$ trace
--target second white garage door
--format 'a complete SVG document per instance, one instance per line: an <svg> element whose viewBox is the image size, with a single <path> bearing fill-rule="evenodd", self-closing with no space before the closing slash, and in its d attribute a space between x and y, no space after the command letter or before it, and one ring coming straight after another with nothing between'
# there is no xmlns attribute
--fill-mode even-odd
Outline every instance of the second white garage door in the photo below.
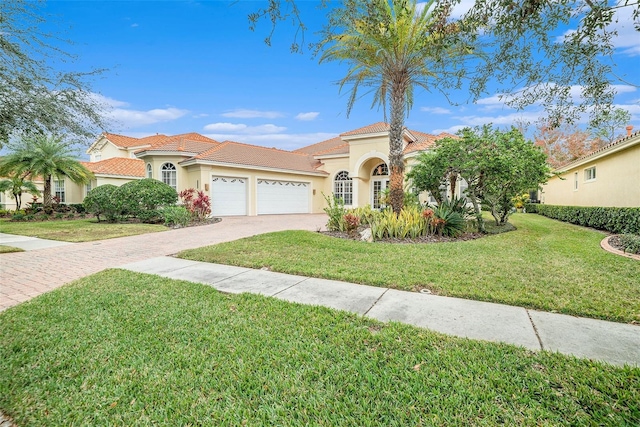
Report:
<svg viewBox="0 0 640 427"><path fill-rule="evenodd" d="M211 195L212 215L216 216L243 215L247 215L247 178L238 178L214 176L212 180Z"/></svg>
<svg viewBox="0 0 640 427"><path fill-rule="evenodd" d="M257 192L257 214L277 214L300 213L309 213L309 196L310 184L303 182L282 181L258 179Z"/></svg>

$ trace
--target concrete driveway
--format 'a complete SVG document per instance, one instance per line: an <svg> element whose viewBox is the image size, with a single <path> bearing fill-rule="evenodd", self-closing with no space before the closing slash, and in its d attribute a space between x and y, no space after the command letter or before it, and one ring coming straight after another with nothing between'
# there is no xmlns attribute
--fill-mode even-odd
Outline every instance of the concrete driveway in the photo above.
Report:
<svg viewBox="0 0 640 427"><path fill-rule="evenodd" d="M328 217L324 214L304 214L300 215L279 215L226 217L220 222L212 225L193 227L99 241L80 243L45 248L24 252L9 253L0 255L0 311L8 308L69 282L105 269L160 256L171 255L186 249L196 248L274 231L293 230L317 231L324 228Z"/></svg>

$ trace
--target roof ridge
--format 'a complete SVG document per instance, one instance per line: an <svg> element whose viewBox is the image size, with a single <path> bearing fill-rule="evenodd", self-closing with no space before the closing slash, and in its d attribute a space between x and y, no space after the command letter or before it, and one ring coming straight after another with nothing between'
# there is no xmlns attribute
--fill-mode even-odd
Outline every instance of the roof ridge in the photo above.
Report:
<svg viewBox="0 0 640 427"><path fill-rule="evenodd" d="M309 157L310 155L304 153L300 153L293 151L280 149L273 147L268 147L252 144L245 143L234 141L228 140L226 140L219 144L229 143L227 144L236 144L251 147L269 150L283 153L292 154L296 155L301 156Z"/></svg>
<svg viewBox="0 0 640 427"><path fill-rule="evenodd" d="M196 159L199 158L203 158L203 156L208 155L215 152L219 150L224 146L228 145L228 141L222 141L224 142L219 142L214 146L202 152L197 154L198 155L191 157Z"/></svg>

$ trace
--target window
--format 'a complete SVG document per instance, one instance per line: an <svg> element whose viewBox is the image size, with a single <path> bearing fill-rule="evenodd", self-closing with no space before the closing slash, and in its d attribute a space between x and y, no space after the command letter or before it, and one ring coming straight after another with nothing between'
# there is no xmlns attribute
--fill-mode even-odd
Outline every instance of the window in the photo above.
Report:
<svg viewBox="0 0 640 427"><path fill-rule="evenodd" d="M161 174L162 182L170 186L177 191L177 171L175 166L171 163L164 163L161 168Z"/></svg>
<svg viewBox="0 0 640 427"><path fill-rule="evenodd" d="M388 176L389 174L388 166L384 163L383 163L374 168L372 175L375 176Z"/></svg>
<svg viewBox="0 0 640 427"><path fill-rule="evenodd" d="M147 164L146 167L146 172L147 178L153 178L152 167L152 165L151 164Z"/></svg>
<svg viewBox="0 0 640 427"><path fill-rule="evenodd" d="M574 191L578 190L578 173L576 173L578 172L574 173Z"/></svg>
<svg viewBox="0 0 640 427"><path fill-rule="evenodd" d="M65 189L64 180L54 180L54 187L55 197L59 198L60 203L64 203L65 201Z"/></svg>
<svg viewBox="0 0 640 427"><path fill-rule="evenodd" d="M86 184L85 189L85 196L91 191L93 187L92 185L92 181L90 181Z"/></svg>
<svg viewBox="0 0 640 427"><path fill-rule="evenodd" d="M584 176L585 181L592 181L596 179L596 168L595 166L587 169L586 168L584 172L585 178Z"/></svg>
<svg viewBox="0 0 640 427"><path fill-rule="evenodd" d="M347 171L341 171L335 176L334 187L334 196L339 199L342 199L345 205L352 205L353 201L353 185L352 178L350 178Z"/></svg>
<svg viewBox="0 0 640 427"><path fill-rule="evenodd" d="M101 161L101 153L102 152L99 151L95 152L94 157L94 158L96 162Z"/></svg>
<svg viewBox="0 0 640 427"><path fill-rule="evenodd" d="M467 194L468 187L468 183L463 179L459 177L459 184L460 194L459 198L462 199L466 200L468 203L470 200Z"/></svg>

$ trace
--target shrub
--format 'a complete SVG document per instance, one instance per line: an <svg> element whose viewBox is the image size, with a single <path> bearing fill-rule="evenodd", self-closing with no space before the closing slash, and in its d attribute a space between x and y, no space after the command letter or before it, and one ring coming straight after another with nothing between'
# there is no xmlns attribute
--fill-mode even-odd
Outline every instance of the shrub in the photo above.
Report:
<svg viewBox="0 0 640 427"><path fill-rule="evenodd" d="M406 238L415 238L422 235L425 235L430 232L429 226L429 222L423 214L423 210L415 207L404 207L397 216L390 208L386 209L373 217L371 228L374 239L391 238L405 239Z"/></svg>
<svg viewBox="0 0 640 427"><path fill-rule="evenodd" d="M527 212L534 212L555 219L579 225L608 231L617 234L629 233L632 234L640 234L640 208L602 207L588 207L562 206L538 204L526 204Z"/></svg>
<svg viewBox="0 0 640 427"><path fill-rule="evenodd" d="M87 195L84 200L83 205L86 211L95 215L99 222L102 214L108 222L114 222L118 220L120 216L120 213L112 200L112 195L118 188L117 186L110 184L104 184L92 189Z"/></svg>
<svg viewBox="0 0 640 427"><path fill-rule="evenodd" d="M34 221L36 218L34 214L28 214L24 216L24 220L27 221Z"/></svg>
<svg viewBox="0 0 640 427"><path fill-rule="evenodd" d="M350 234L355 232L360 224L360 222L359 217L351 213L347 213L349 214L344 215L345 230Z"/></svg>
<svg viewBox="0 0 640 427"><path fill-rule="evenodd" d="M7 217L11 214L9 210L5 209L0 209L0 217Z"/></svg>
<svg viewBox="0 0 640 427"><path fill-rule="evenodd" d="M177 202L178 196L175 190L168 185L155 179L146 178L139 180L132 181L116 188L111 197L112 202L118 211L125 215L139 218L143 222L157 222L162 221L161 208L173 205Z"/></svg>
<svg viewBox="0 0 640 427"><path fill-rule="evenodd" d="M344 215L347 213L344 207L344 202L340 199L335 197L334 195L328 196L323 193L326 202L326 206L324 209L325 212L329 217L328 221L326 226L329 231L345 231Z"/></svg>
<svg viewBox="0 0 640 427"><path fill-rule="evenodd" d="M620 236L620 241L624 248L624 252L635 254L640 254L640 235L630 234L624 234Z"/></svg>
<svg viewBox="0 0 640 427"><path fill-rule="evenodd" d="M191 188L186 190L180 191L179 196L183 205L191 215L193 219L201 221L207 218L211 213L211 207L210 198L202 191Z"/></svg>
<svg viewBox="0 0 640 427"><path fill-rule="evenodd" d="M179 226L183 227L187 226L192 218L192 214L183 206L168 206L163 208L160 212L165 226Z"/></svg>
<svg viewBox="0 0 640 427"><path fill-rule="evenodd" d="M17 211L11 216L11 220L14 221L24 221L25 219L25 215L24 211Z"/></svg>
<svg viewBox="0 0 640 427"><path fill-rule="evenodd" d="M358 217L360 224L365 225L370 225L377 214L378 216L380 212L372 209L370 205L364 205L366 206L356 208L348 209L346 213L352 214Z"/></svg>
<svg viewBox="0 0 640 427"><path fill-rule="evenodd" d="M449 206L445 204L442 204L434 210L434 216L432 220L432 225L437 234L445 236L455 237L463 233L466 227L466 222L463 216L458 212L457 212Z"/></svg>
<svg viewBox="0 0 640 427"><path fill-rule="evenodd" d="M84 205L82 204L70 204L69 207L73 212L80 214L85 212L86 210Z"/></svg>

